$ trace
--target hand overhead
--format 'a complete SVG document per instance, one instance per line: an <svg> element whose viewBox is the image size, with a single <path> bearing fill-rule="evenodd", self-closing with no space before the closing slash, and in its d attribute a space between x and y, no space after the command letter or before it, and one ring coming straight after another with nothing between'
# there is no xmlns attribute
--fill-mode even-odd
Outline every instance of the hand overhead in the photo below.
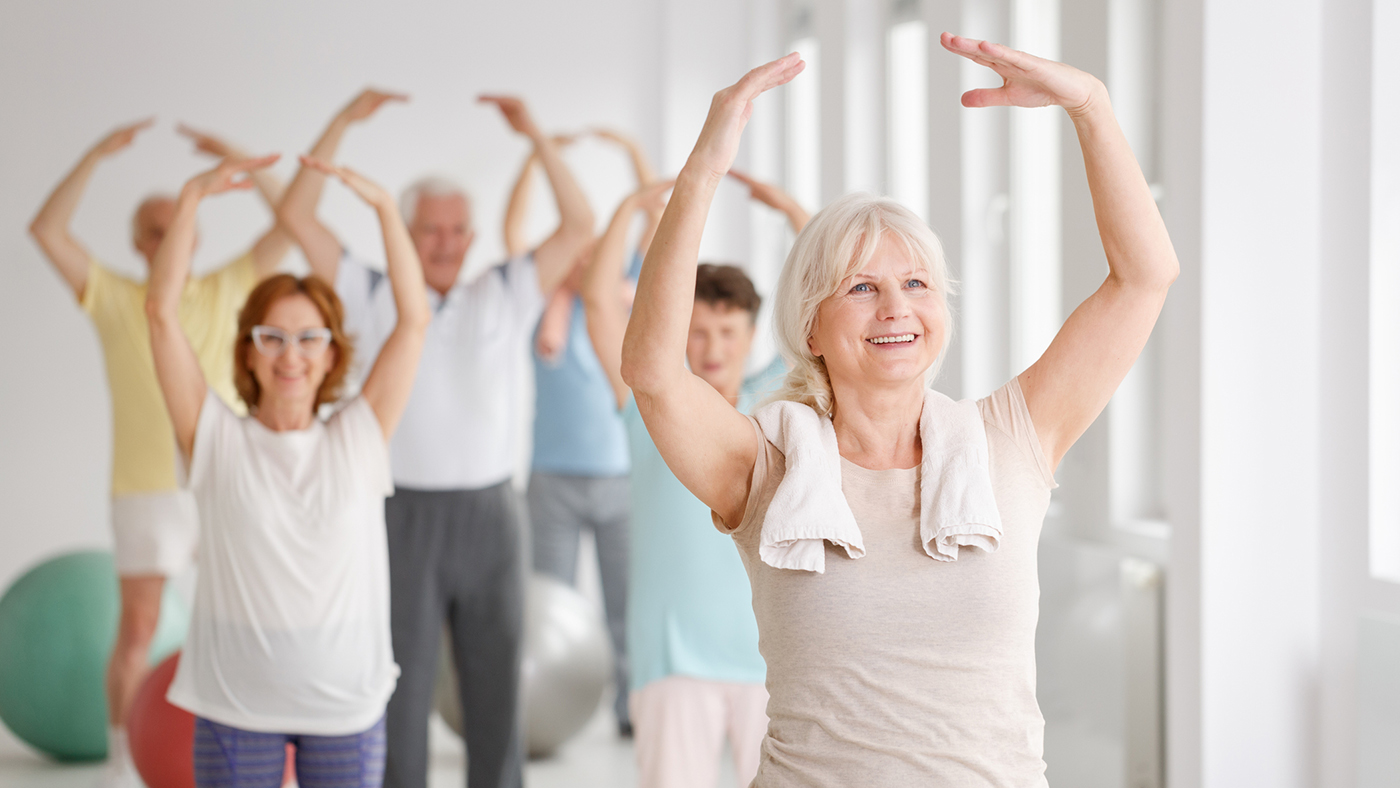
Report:
<svg viewBox="0 0 1400 788"><path fill-rule="evenodd" d="M513 96L493 95L482 95L478 97L478 102L493 104L499 109L512 129L516 132L533 139L537 139L542 136L523 100Z"/></svg>
<svg viewBox="0 0 1400 788"><path fill-rule="evenodd" d="M275 163L281 156L277 154L257 158L240 160L226 159L214 168L191 178L184 187L185 191L196 197L203 197L233 190L250 189L254 184L250 178L237 176L256 170L265 168Z"/></svg>
<svg viewBox="0 0 1400 788"><path fill-rule="evenodd" d="M958 36L944 32L940 42L949 51L992 69L1004 80L1001 88L971 90L962 95L962 105L970 107L1008 106L1027 107L1062 106L1073 115L1086 111L1102 92L1102 83L1091 75L1066 64L1043 59L996 43Z"/></svg>
<svg viewBox="0 0 1400 788"><path fill-rule="evenodd" d="M722 177L729 169L736 157L743 130L753 110L753 100L766 91L785 84L799 74L806 66L796 52L753 69L735 84L716 93L713 99L709 113L690 158L691 162L715 179Z"/></svg>
<svg viewBox="0 0 1400 788"><path fill-rule="evenodd" d="M386 103L392 101L407 102L409 98L408 94L392 93L366 88L341 110L341 114L347 121L356 122L366 119L371 116Z"/></svg>
<svg viewBox="0 0 1400 788"><path fill-rule="evenodd" d="M136 135L155 124L154 118L147 119L115 129L95 145L92 152L102 157L111 155L127 147L133 142Z"/></svg>
<svg viewBox="0 0 1400 788"><path fill-rule="evenodd" d="M234 158L239 159L248 157L245 153L226 141L214 135L196 130L182 123L176 126L176 132L189 138L193 141L197 151L219 158Z"/></svg>
<svg viewBox="0 0 1400 788"><path fill-rule="evenodd" d="M329 175L335 176L370 205L377 207L392 205L393 199L385 189L347 167L332 165L319 159L304 155L299 158L303 165Z"/></svg>
<svg viewBox="0 0 1400 788"><path fill-rule="evenodd" d="M660 213L664 210L669 199L669 195L675 184L675 178L656 182L645 186L636 191L632 196L635 201L636 209L650 213Z"/></svg>

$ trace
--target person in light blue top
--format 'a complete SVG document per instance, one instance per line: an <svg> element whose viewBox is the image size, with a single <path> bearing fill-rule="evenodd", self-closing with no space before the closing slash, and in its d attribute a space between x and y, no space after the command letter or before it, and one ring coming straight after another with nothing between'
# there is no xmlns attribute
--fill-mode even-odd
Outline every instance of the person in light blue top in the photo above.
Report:
<svg viewBox="0 0 1400 788"><path fill-rule="evenodd" d="M572 271L551 298L536 327L533 354L536 390L532 469L527 495L531 524L533 568L573 586L581 533L588 529L595 537L608 631L614 647L615 711L620 735L631 735L625 638L628 569L629 513L628 475L630 468L627 439L608 378L599 364L587 332L583 307L577 293L583 265L592 257L592 242L577 257ZM504 233L508 253L530 249L524 230L539 157L532 155L524 165L511 196L505 218ZM593 135L623 147L630 155L639 186L656 179L644 154L634 141L613 131L594 131ZM660 214L656 213L645 228L643 242L648 243ZM630 283L617 283L619 297L630 298ZM569 144L574 138L555 137L556 144Z"/></svg>
<svg viewBox="0 0 1400 788"><path fill-rule="evenodd" d="M719 753L728 738L740 786L747 785L757 771L760 745L767 728L766 666L760 652L748 578L733 541L713 528L710 511L674 477L653 443L621 374L621 349L630 306L619 298L627 232L636 211L661 212L669 184L649 186L624 200L596 248L579 288L596 357L612 386L615 407L621 411L632 463L631 496L632 523L626 646L631 677L631 710L641 786L713 786L718 778ZM700 264L686 354L691 370L746 413L786 372L780 358L752 378L744 374L755 333L760 300L752 282L738 266ZM796 231L806 222L806 214L791 198L774 188L738 174L755 197L786 212Z"/></svg>

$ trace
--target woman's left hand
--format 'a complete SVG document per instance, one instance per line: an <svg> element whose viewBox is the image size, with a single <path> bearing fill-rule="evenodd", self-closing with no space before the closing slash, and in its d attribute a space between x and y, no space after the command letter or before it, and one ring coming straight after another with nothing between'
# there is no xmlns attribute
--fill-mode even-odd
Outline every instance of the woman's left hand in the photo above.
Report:
<svg viewBox="0 0 1400 788"><path fill-rule="evenodd" d="M736 157L743 130L753 110L753 100L766 91L785 84L806 68L798 53L794 52L784 57L753 69L735 84L716 93L703 128L688 163L701 167L716 179L724 176Z"/></svg>
<svg viewBox="0 0 1400 788"><path fill-rule="evenodd" d="M1103 83L1092 75L1065 64L1037 57L996 43L957 36L944 32L940 42L949 51L990 68L1002 77L1004 84L1001 88L971 90L962 95L962 104L967 107L1013 106L1026 107L1063 106L1072 116L1085 113L1108 98Z"/></svg>
<svg viewBox="0 0 1400 788"><path fill-rule="evenodd" d="M275 154L258 158L236 160L232 158L226 158L215 168L192 177L185 185L185 191L199 198L234 190L252 189L253 183L245 174L255 170L265 168L275 163L281 157Z"/></svg>

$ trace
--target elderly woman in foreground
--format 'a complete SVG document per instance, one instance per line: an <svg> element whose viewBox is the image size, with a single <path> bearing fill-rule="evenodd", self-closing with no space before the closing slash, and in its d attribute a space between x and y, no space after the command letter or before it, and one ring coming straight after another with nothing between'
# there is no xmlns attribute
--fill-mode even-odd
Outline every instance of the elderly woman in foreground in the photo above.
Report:
<svg viewBox="0 0 1400 788"><path fill-rule="evenodd" d="M770 725L755 786L854 785L1044 786L1043 718L1036 703L1034 639L1038 604L1037 543L1059 460L1106 404L1147 340L1179 267L1170 240L1101 82L1084 72L994 44L943 34L943 47L996 71L1005 84L963 95L965 106L1065 107L1078 133L1110 272L1102 286L1074 311L1040 360L983 400L954 402L930 389L952 331L946 265L936 236L909 211L888 200L852 194L813 217L789 254L775 294L778 341L792 369L776 401L745 417L685 367L685 349L700 238L716 186L733 161L754 97L799 75L804 63L794 54L756 69L716 96L696 147L682 171L641 274L624 348L623 373L656 445L678 478L714 512L716 526L733 537L749 575L768 675Z"/></svg>

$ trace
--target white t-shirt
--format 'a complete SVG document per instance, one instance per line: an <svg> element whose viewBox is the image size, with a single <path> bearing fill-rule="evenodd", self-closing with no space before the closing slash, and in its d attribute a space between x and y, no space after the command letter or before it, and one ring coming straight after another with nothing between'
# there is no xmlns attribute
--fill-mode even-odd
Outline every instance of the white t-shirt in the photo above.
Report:
<svg viewBox="0 0 1400 788"><path fill-rule="evenodd" d="M521 387L532 334L544 306L532 255L521 256L485 271L470 282L456 284L444 297L430 287L427 292L433 314L411 396L391 443L393 478L401 486L422 490L479 489L507 480L517 468L518 430L525 393ZM380 348L396 324L396 310L391 289L383 274L346 255L340 262L335 288L344 305L346 331L355 337L359 375L367 374Z"/></svg>
<svg viewBox="0 0 1400 788"><path fill-rule="evenodd" d="M201 717L245 730L320 735L345 735L369 729L383 714L399 673L393 657L389 621L388 559L383 498L393 493L386 446L378 420L367 402L357 396L328 420L299 431L273 432L252 417L236 417L211 389L200 412L188 481L200 514L200 568L189 635L167 700Z"/></svg>

